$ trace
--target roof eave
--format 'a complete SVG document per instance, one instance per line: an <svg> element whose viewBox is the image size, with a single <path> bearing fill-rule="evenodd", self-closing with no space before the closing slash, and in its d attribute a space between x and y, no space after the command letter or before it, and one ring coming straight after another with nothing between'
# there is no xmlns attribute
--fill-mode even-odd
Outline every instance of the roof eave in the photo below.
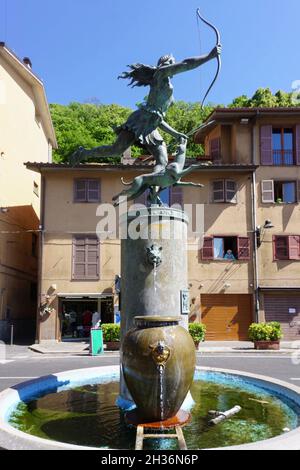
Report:
<svg viewBox="0 0 300 470"><path fill-rule="evenodd" d="M5 60L15 69L24 80L32 86L33 91L39 113L38 113L41 120L45 129L45 132L53 148L57 150L58 145L52 120L45 90L44 85L40 78L33 73L4 43L0 43L0 53Z"/></svg>
<svg viewBox="0 0 300 470"><path fill-rule="evenodd" d="M43 163L26 162L24 164L27 169L40 173L63 171L74 172L95 170L108 172L125 171L136 172L140 170L153 171L153 166L143 164L139 165L113 165L109 164L105 165L89 164L82 164L82 165L73 167L67 164ZM204 163L203 165L195 169L194 171L214 171L249 172L253 172L259 167L256 165L245 165L223 164L208 165Z"/></svg>

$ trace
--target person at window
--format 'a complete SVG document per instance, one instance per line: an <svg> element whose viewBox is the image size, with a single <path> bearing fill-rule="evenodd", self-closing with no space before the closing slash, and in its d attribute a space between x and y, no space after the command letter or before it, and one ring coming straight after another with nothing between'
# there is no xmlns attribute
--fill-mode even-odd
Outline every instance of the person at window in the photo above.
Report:
<svg viewBox="0 0 300 470"><path fill-rule="evenodd" d="M228 249L224 256L224 259L229 260L236 260L236 259L232 251L232 250L229 249L229 251Z"/></svg>

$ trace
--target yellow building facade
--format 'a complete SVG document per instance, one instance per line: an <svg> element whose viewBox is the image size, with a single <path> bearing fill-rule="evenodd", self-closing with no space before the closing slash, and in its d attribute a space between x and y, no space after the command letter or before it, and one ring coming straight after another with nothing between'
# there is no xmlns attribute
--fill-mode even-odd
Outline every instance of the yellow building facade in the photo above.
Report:
<svg viewBox="0 0 300 470"><path fill-rule="evenodd" d="M7 340L10 336L10 330L13 325L15 339L35 336L35 332L37 297L37 293L40 199L41 184L39 175L26 169L24 163L29 160L49 162L52 158L52 148L57 146L43 83L32 71L30 61L22 62L4 43L0 43L0 127L1 131L0 152L0 340Z"/></svg>
<svg viewBox="0 0 300 470"><path fill-rule="evenodd" d="M281 321L286 341L300 339L300 226L299 217L300 143L299 139L300 109L217 109L195 136L195 141L205 146L205 156L199 157L198 162L213 162L208 166L203 166L190 175L188 180L204 184L204 189L184 188L181 194L164 194L164 202L181 204L199 215L196 233L190 234L188 258L190 305L190 321L201 321L207 325L207 340L246 340L249 325L254 321ZM38 320L38 341L60 340L72 336L88 336L92 313L99 310L103 322L113 322L120 307L116 279L120 272L120 242L116 233L107 240L98 240L96 233L102 210L122 188L121 177L128 181L139 174L151 171L151 165L138 161L125 164L83 164L75 169L66 164L29 163L26 168L42 175L42 217L40 301ZM195 218L191 217L191 226L195 225Z"/></svg>

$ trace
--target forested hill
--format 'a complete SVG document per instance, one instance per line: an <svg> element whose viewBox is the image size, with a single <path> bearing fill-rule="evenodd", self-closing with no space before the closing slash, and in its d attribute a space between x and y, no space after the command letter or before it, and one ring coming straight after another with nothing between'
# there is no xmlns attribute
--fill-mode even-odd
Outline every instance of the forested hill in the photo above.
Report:
<svg viewBox="0 0 300 470"><path fill-rule="evenodd" d="M54 161L63 162L68 160L69 155L81 145L87 148L103 145L111 144L115 138L114 127L122 124L133 110L115 104L111 105L72 103L66 106L58 104L51 104L50 108L58 142L59 149L54 152ZM169 110L166 117L166 121L177 130L186 134L201 124L214 108L225 106L208 104L202 110L199 103L188 103L178 100ZM270 89L259 88L251 98L244 95L236 98L227 107L286 107L295 106L292 94L280 91L273 95ZM187 156L196 156L203 152L200 146L195 144L190 140L188 146ZM133 157L142 154L143 150L138 147L132 147ZM167 144L173 139L168 135L164 134Z"/></svg>

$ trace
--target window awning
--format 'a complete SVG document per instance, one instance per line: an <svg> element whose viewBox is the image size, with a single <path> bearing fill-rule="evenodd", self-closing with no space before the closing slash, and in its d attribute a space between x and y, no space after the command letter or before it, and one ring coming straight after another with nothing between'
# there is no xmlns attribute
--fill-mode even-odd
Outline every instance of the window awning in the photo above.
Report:
<svg viewBox="0 0 300 470"><path fill-rule="evenodd" d="M104 298L113 297L114 293L59 293L56 295L60 298L63 298L67 300L74 300L79 299L77 300L84 299L99 299Z"/></svg>

